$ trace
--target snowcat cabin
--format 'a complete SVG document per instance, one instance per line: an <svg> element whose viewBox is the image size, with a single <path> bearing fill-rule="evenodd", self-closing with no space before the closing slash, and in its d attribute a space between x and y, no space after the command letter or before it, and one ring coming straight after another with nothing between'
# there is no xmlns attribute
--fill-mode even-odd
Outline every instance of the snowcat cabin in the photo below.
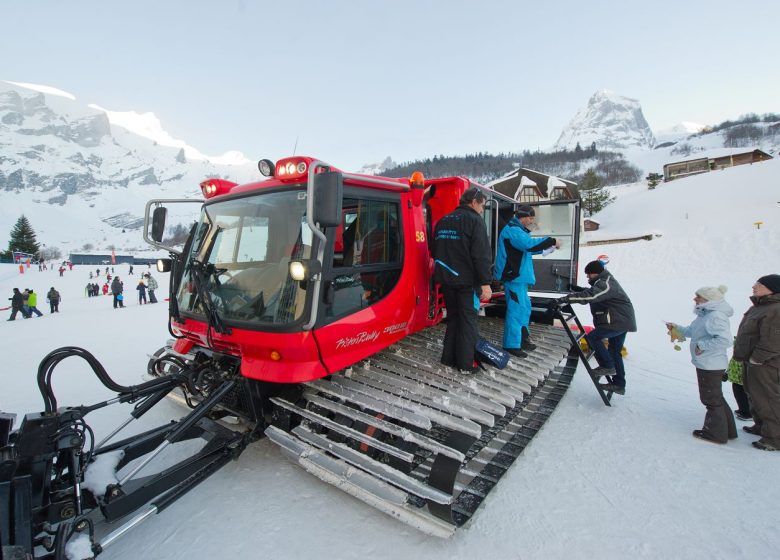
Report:
<svg viewBox="0 0 780 560"><path fill-rule="evenodd" d="M266 181L242 185L216 180L203 181L202 190L207 199L187 247L177 255L172 293L176 295L172 324L173 333L181 337L174 350L183 354L205 348L237 357L243 376L264 381L295 383L317 379L357 362L409 334L432 324L428 312L431 295L428 279L431 275L422 207L422 184L412 189L408 179L389 179L343 173L311 158L297 157L266 165L274 171ZM150 207L173 201L151 201L147 208L147 223ZM146 238L157 247L166 248L160 242Z"/></svg>

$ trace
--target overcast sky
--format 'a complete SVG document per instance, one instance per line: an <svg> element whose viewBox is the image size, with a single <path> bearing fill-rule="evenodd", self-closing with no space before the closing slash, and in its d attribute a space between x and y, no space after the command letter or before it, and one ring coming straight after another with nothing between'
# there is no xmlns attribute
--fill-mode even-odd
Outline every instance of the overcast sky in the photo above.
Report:
<svg viewBox="0 0 780 560"><path fill-rule="evenodd" d="M239 149L252 159L290 156L297 142L297 153L316 156L348 171L390 156L397 162L442 155L551 148L567 123L596 90L605 89L640 100L647 120L655 131L687 120L709 125L748 112L780 112L780 32L780 2L772 1L553 1L547 2L478 0L418 1L349 1L155 0L109 1L9 0L2 1L3 30L0 39L0 79L49 85L73 93L81 103L95 103L107 109L156 113L168 133L211 155Z"/></svg>

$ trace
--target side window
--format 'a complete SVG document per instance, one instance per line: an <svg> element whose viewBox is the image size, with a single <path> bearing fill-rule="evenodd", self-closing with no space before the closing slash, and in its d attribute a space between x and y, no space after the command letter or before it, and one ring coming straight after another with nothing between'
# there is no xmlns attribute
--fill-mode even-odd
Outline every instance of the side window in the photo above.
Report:
<svg viewBox="0 0 780 560"><path fill-rule="evenodd" d="M326 312L328 316L336 318L372 305L390 292L399 279L401 270L401 239L398 202L353 198L344 198L342 223L336 230L332 268L333 303L329 305Z"/></svg>

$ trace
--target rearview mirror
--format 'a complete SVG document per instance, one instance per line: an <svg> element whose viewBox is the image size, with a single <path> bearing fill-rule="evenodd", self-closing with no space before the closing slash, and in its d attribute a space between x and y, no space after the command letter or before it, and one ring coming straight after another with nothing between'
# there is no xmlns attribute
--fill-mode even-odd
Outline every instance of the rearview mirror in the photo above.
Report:
<svg viewBox="0 0 780 560"><path fill-rule="evenodd" d="M343 178L341 172L331 171L327 171L316 174L313 179L313 221L323 227L330 227L340 225L342 218Z"/></svg>
<svg viewBox="0 0 780 560"><path fill-rule="evenodd" d="M152 219L151 237L155 241L159 243L163 238L167 216L167 208L161 206L154 209Z"/></svg>

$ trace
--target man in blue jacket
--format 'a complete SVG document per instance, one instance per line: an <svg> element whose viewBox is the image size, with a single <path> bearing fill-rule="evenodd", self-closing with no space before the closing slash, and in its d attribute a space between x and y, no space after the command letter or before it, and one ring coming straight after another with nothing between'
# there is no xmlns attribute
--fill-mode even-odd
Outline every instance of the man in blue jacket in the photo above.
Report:
<svg viewBox="0 0 780 560"><path fill-rule="evenodd" d="M517 357L523 357L527 355L524 351L532 351L537 347L530 342L528 328L531 312L531 306L527 287L535 285L535 277L532 259L532 255L544 253L560 248L561 242L551 237L537 238L531 237L530 230L535 222L535 212L532 206L523 205L517 210L515 215L503 229L499 237L494 278L503 282L507 307L504 331L503 346L506 351Z"/></svg>

